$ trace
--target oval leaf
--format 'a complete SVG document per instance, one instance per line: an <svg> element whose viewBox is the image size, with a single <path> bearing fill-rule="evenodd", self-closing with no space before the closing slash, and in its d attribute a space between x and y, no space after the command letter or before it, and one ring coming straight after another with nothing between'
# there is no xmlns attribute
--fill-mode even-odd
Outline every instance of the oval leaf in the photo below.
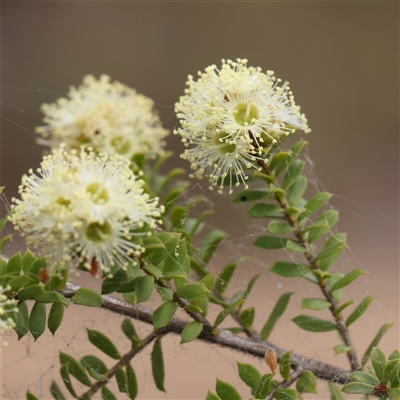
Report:
<svg viewBox="0 0 400 400"><path fill-rule="evenodd" d="M88 338L91 343L102 351L110 357L114 359L120 359L121 357L120 353L112 342L107 336L100 332L96 330L91 330L87 328L86 328L88 336Z"/></svg>
<svg viewBox="0 0 400 400"><path fill-rule="evenodd" d="M257 218L262 218L273 217L282 218L283 216L283 209L280 207L272 204L264 203L257 203L250 208L247 213L250 217Z"/></svg>
<svg viewBox="0 0 400 400"><path fill-rule="evenodd" d="M325 332L332 331L337 329L336 325L332 322L306 315L299 315L291 320L297 324L301 329L312 332Z"/></svg>
<svg viewBox="0 0 400 400"><path fill-rule="evenodd" d="M101 391L102 399L103 400L117 400L117 396L116 398L113 393L105 386L103 386Z"/></svg>
<svg viewBox="0 0 400 400"><path fill-rule="evenodd" d="M291 389L284 389L280 388L276 390L274 394L274 398L277 400L298 400L297 392L295 390Z"/></svg>
<svg viewBox="0 0 400 400"><path fill-rule="evenodd" d="M253 389L254 389L260 384L261 380L262 377L260 373L256 368L249 364L246 364L237 362L238 367L239 375L242 381L248 386Z"/></svg>
<svg viewBox="0 0 400 400"><path fill-rule="evenodd" d="M17 323L15 328L14 328L17 333L18 337L18 341L19 340L28 333L29 329L29 317L28 308L26 303L24 300L20 300L17 305L17 307L21 316L20 321L20 323Z"/></svg>
<svg viewBox="0 0 400 400"><path fill-rule="evenodd" d="M156 339L151 356L152 366L152 372L155 383L157 388L161 391L166 392L164 385L165 373L163 354L161 343L161 338L160 336Z"/></svg>
<svg viewBox="0 0 400 400"><path fill-rule="evenodd" d="M137 298L138 303L142 302L146 302L151 296L154 285L154 277L149 275L148 276L140 277L136 283L135 290Z"/></svg>
<svg viewBox="0 0 400 400"><path fill-rule="evenodd" d="M304 371L303 373L296 383L296 388L298 392L303 393L312 393L317 394L317 377L310 371Z"/></svg>
<svg viewBox="0 0 400 400"><path fill-rule="evenodd" d="M102 297L96 292L92 290L84 288L79 288L71 299L72 302L76 304L91 307L101 307L102 303Z"/></svg>
<svg viewBox="0 0 400 400"><path fill-rule="evenodd" d="M90 387L91 383L84 369L80 363L71 356L65 353L61 352L60 352L59 356L61 365L66 367L67 368L69 373L73 376L79 381L83 384Z"/></svg>
<svg viewBox="0 0 400 400"><path fill-rule="evenodd" d="M50 311L47 324L50 331L53 335L53 337L55 333L61 324L63 317L65 308L63 304L59 303L53 303L51 308Z"/></svg>
<svg viewBox="0 0 400 400"><path fill-rule="evenodd" d="M303 298L302 301L301 308L304 308L316 310L322 310L330 307L331 303L328 301L324 299L314 298Z"/></svg>
<svg viewBox="0 0 400 400"><path fill-rule="evenodd" d="M254 307L251 307L241 312L239 317L241 322L244 327L249 328L252 326L254 319L255 315L255 311Z"/></svg>
<svg viewBox="0 0 400 400"><path fill-rule="evenodd" d="M289 278L296 277L304 277L307 273L311 272L311 268L307 265L299 263L285 262L280 261L275 263L270 269L270 271L280 276Z"/></svg>
<svg viewBox="0 0 400 400"><path fill-rule="evenodd" d="M347 394L373 394L374 392L374 386L365 383L357 382L350 382L352 383L348 383L343 386L342 391Z"/></svg>
<svg viewBox="0 0 400 400"><path fill-rule="evenodd" d="M284 353L281 357L279 361L279 371L283 379L287 381L290 377L291 367L291 358L292 350L288 352Z"/></svg>
<svg viewBox="0 0 400 400"><path fill-rule="evenodd" d="M192 322L185 326L181 333L181 340L180 344L190 342L194 340L198 337L201 332L203 328L203 324L195 321Z"/></svg>
<svg viewBox="0 0 400 400"><path fill-rule="evenodd" d="M50 391L55 400L66 400L66 398L63 394L61 390L55 381L53 380L50 387Z"/></svg>
<svg viewBox="0 0 400 400"><path fill-rule="evenodd" d="M221 380L217 379L216 387L216 391L221 400L242 400L242 398L234 387L228 383Z"/></svg>
<svg viewBox="0 0 400 400"><path fill-rule="evenodd" d="M275 325L279 319L283 314L287 307L290 299L294 292L287 292L280 296L280 297L275 305L273 310L270 315L267 321L261 331L261 336L263 340L267 341Z"/></svg>
<svg viewBox="0 0 400 400"><path fill-rule="evenodd" d="M269 193L268 188L263 187L255 190L245 190L241 192L238 193L235 197L233 201L235 203L243 203L250 202L262 199L268 196Z"/></svg>
<svg viewBox="0 0 400 400"><path fill-rule="evenodd" d="M374 370L377 377L381 382L384 378L384 372L386 365L386 359L385 355L382 350L376 347L375 346L372 350L371 355L371 359Z"/></svg>
<svg viewBox="0 0 400 400"><path fill-rule="evenodd" d="M136 376L134 371L130 363L128 363L126 367L127 388L127 392L130 399L134 400L136 398L138 391L138 386Z"/></svg>
<svg viewBox="0 0 400 400"><path fill-rule="evenodd" d="M347 274L333 285L331 289L332 292L339 289L343 288L351 283L357 278L367 273L367 272L360 269L356 269Z"/></svg>
<svg viewBox="0 0 400 400"><path fill-rule="evenodd" d="M153 325L155 330L163 327L167 326L169 322L175 313L178 307L178 304L174 302L170 301L166 301L157 308L154 312L152 317Z"/></svg>
<svg viewBox="0 0 400 400"><path fill-rule="evenodd" d="M379 379L371 374L365 372L359 371L357 371L350 374L350 377L360 382L375 386L380 383Z"/></svg>
<svg viewBox="0 0 400 400"><path fill-rule="evenodd" d="M29 320L29 329L33 336L36 341L44 332L46 325L46 307L44 303L36 302L32 308Z"/></svg>
<svg viewBox="0 0 400 400"><path fill-rule="evenodd" d="M360 317L361 317L368 307L374 298L370 296L367 296L360 304L350 315L347 319L345 324L346 326L347 327L354 322Z"/></svg>

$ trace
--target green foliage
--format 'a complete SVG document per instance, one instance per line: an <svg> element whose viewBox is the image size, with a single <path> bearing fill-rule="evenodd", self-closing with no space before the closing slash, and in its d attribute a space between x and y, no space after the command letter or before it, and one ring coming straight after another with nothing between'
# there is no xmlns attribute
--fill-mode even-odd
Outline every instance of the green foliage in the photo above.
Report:
<svg viewBox="0 0 400 400"><path fill-rule="evenodd" d="M312 393L317 394L317 377L310 371L304 371L300 378L297 380L296 385L296 390L301 393Z"/></svg>
<svg viewBox="0 0 400 400"><path fill-rule="evenodd" d="M277 322L283 314L287 307L291 296L293 295L293 292L287 292L280 296L271 313L268 319L262 329L260 335L263 340L267 341L271 333Z"/></svg>
<svg viewBox="0 0 400 400"><path fill-rule="evenodd" d="M234 387L228 383L221 380L217 379L216 386L216 391L221 400L241 400L242 398Z"/></svg>
<svg viewBox="0 0 400 400"><path fill-rule="evenodd" d="M395 324L391 323L385 323L379 330L375 337L373 339L363 355L361 365L363 366L366 364L370 357L373 348L377 346L379 343L381 339L388 329L389 329Z"/></svg>
<svg viewBox="0 0 400 400"><path fill-rule="evenodd" d="M111 340L105 335L97 330L93 330L86 328L87 333L89 341L95 346L110 357L117 360L121 358L121 356L119 352Z"/></svg>
<svg viewBox="0 0 400 400"><path fill-rule="evenodd" d="M138 391L138 386L136 376L134 371L130 363L128 363L126 367L126 383L127 391L129 398L133 400L136 398Z"/></svg>
<svg viewBox="0 0 400 400"><path fill-rule="evenodd" d="M302 301L301 308L303 308L315 310L322 310L330 307L331 303L328 301L324 299L314 298L303 298Z"/></svg>
<svg viewBox="0 0 400 400"><path fill-rule="evenodd" d="M248 258L244 257L240 257L235 260L231 263L226 266L220 273L216 281L216 282L215 286L218 293L222 296L224 295L225 291L229 284L235 271L238 264Z"/></svg>
<svg viewBox="0 0 400 400"><path fill-rule="evenodd" d="M178 307L178 303L171 301L166 301L157 308L154 312L152 318L153 323L154 327L155 330L163 327L167 326L169 322L175 313Z"/></svg>
<svg viewBox="0 0 400 400"><path fill-rule="evenodd" d="M94 291L89 289L83 288L79 288L75 294L71 299L71 301L75 304L77 304L90 307L101 307L102 301L102 299L100 295Z"/></svg>
<svg viewBox="0 0 400 400"><path fill-rule="evenodd" d="M289 262L280 261L274 263L270 270L272 272L280 276L289 278L298 277L303 277L307 274L311 272L311 268L305 264Z"/></svg>
<svg viewBox="0 0 400 400"><path fill-rule="evenodd" d="M35 341L43 334L46 326L46 308L44 303L36 302L32 308L31 313L29 319L29 329Z"/></svg>
<svg viewBox="0 0 400 400"><path fill-rule="evenodd" d="M199 256L200 260L205 264L208 264L214 253L223 239L224 239L228 236L222 231L218 230L213 230L207 234L202 243L200 247Z"/></svg>
<svg viewBox="0 0 400 400"><path fill-rule="evenodd" d="M360 304L350 315L347 319L345 323L346 327L347 327L354 322L363 315L374 298L370 296L367 296Z"/></svg>
<svg viewBox="0 0 400 400"><path fill-rule="evenodd" d="M274 204L262 203L257 203L250 208L247 213L248 213L250 217L255 218L282 218L283 216L283 210L280 206L272 205Z"/></svg>
<svg viewBox="0 0 400 400"><path fill-rule="evenodd" d="M130 340L132 344L132 348L135 348L141 345L141 341L138 335L132 322L130 318L125 318L121 326L122 330L126 337Z"/></svg>
<svg viewBox="0 0 400 400"><path fill-rule="evenodd" d="M51 307L48 319L48 328L53 335L53 337L55 333L61 324L64 315L64 311L65 307L60 303L53 303L52 307Z"/></svg>
<svg viewBox="0 0 400 400"><path fill-rule="evenodd" d="M248 386L253 389L256 389L257 387L261 382L262 375L260 373L256 368L249 364L246 364L237 362L239 375L240 379Z"/></svg>
<svg viewBox="0 0 400 400"><path fill-rule="evenodd" d="M263 199L269 195L269 191L267 187L261 187L261 188L254 190L245 190L240 192L234 197L233 202L236 203L246 203Z"/></svg>
<svg viewBox="0 0 400 400"><path fill-rule="evenodd" d="M68 372L80 382L84 385L91 387L91 383L81 363L80 363L71 356L65 353L61 352L60 352L59 356L61 365L67 368Z"/></svg>
<svg viewBox="0 0 400 400"><path fill-rule="evenodd" d="M156 340L154 344L153 349L151 356L152 366L152 372L155 383L157 388L161 391L166 392L164 385L165 375L165 371L163 354L161 342L161 335Z"/></svg>
<svg viewBox="0 0 400 400"><path fill-rule="evenodd" d="M293 323L294 321L298 327L307 331L314 332L325 332L332 331L338 329L335 323L310 316L306 315L300 315L292 319Z"/></svg>
<svg viewBox="0 0 400 400"><path fill-rule="evenodd" d="M288 352L284 353L281 357L279 361L279 371L281 375L284 380L289 380L290 378L291 364L291 360L292 350Z"/></svg>
<svg viewBox="0 0 400 400"><path fill-rule="evenodd" d="M196 339L200 334L203 328L203 324L199 322L193 321L192 322L185 326L181 333L181 340L180 344L187 343L192 341Z"/></svg>
<svg viewBox="0 0 400 400"><path fill-rule="evenodd" d="M51 393L55 400L66 400L66 398L63 394L61 390L55 381L53 380L51 385L50 388Z"/></svg>

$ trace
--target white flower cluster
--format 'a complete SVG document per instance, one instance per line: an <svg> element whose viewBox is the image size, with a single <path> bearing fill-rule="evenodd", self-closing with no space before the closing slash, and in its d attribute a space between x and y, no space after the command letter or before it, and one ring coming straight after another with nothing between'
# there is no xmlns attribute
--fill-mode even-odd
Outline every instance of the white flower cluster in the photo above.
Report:
<svg viewBox="0 0 400 400"><path fill-rule="evenodd" d="M136 178L129 166L130 162L122 156L101 154L97 155L89 148L84 150L67 152L62 145L43 160L36 176L31 169L29 175L24 175L19 190L22 199L13 199L12 211L10 219L26 238L29 245L33 245L41 256L46 257L52 266L51 271L56 270L70 260L77 258L89 269L95 262L107 273L114 264L124 267L132 256L139 256L144 249L139 245L132 242L132 236L150 234L139 230L147 224L149 228L154 229L164 207L157 208L158 198L152 199L142 190L142 180Z"/></svg>
<svg viewBox="0 0 400 400"><path fill-rule="evenodd" d="M299 129L309 132L305 115L300 113L300 107L295 104L293 96L288 85L277 86L282 80L276 79L273 72L262 73L261 68L247 67L247 60L238 58L237 62L222 60L221 70L214 65L207 68L204 73L199 72L199 79L195 82L192 76L188 77L186 93L174 107L182 127L175 130L173 134L179 134L187 148L181 157L188 160L195 171L193 175L201 179L204 175L209 178L211 191L214 186L219 186L219 193L223 190L225 180L229 179L230 194L232 190L232 185L246 184L247 177L243 169L256 168L259 161L265 162L265 155L271 146L279 142L283 136L287 136Z"/></svg>
<svg viewBox="0 0 400 400"><path fill-rule="evenodd" d="M9 330L13 329L15 327L15 323L10 316L10 314L18 311L16 305L16 301L13 299L8 299L4 293L10 290L10 286L4 288L1 284L0 286L0 337ZM7 342L6 342L1 339L3 346L7 346Z"/></svg>
<svg viewBox="0 0 400 400"><path fill-rule="evenodd" d="M91 74L84 78L82 85L77 88L71 87L68 94L68 98L59 98L56 103L42 105L42 111L45 115L44 120L48 125L36 128L36 132L47 139L40 139L39 143L56 147L62 142L66 143L67 149L79 149L81 145L92 147L97 153L120 154L130 159L137 154L144 154L148 157L153 157L160 154L165 143L163 139L168 135L168 131L162 128L159 118L153 111L154 104L152 100L130 88L118 82L111 82L109 76L103 74L98 81Z"/></svg>

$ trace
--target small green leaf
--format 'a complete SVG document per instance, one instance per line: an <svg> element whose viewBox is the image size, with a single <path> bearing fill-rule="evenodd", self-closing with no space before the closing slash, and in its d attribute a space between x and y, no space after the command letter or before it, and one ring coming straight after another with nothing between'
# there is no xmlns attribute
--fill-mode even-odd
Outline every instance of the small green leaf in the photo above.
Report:
<svg viewBox="0 0 400 400"><path fill-rule="evenodd" d="M331 394L331 400L345 400L345 399L342 394L340 389L336 384L332 382L328 382L328 384Z"/></svg>
<svg viewBox="0 0 400 400"><path fill-rule="evenodd" d="M238 264L248 258L246 257L241 257L239 258L238 258L234 261L226 266L221 272L218 277L216 281L215 287L219 294L223 295L233 275Z"/></svg>
<svg viewBox="0 0 400 400"><path fill-rule="evenodd" d="M307 273L311 272L311 268L307 265L299 263L287 262L280 261L275 263L270 269L270 271L280 276L289 278L296 277L304 277Z"/></svg>
<svg viewBox="0 0 400 400"><path fill-rule="evenodd" d="M216 279L216 275L214 273L210 273L201 279L200 282L201 283L210 291L212 291L214 287Z"/></svg>
<svg viewBox="0 0 400 400"><path fill-rule="evenodd" d="M297 392L295 390L291 389L284 389L280 388L276 390L274 394L274 398L277 400L298 400Z"/></svg>
<svg viewBox="0 0 400 400"><path fill-rule="evenodd" d="M53 380L50 387L50 391L55 400L67 400L65 396L63 394L61 390L55 381Z"/></svg>
<svg viewBox="0 0 400 400"><path fill-rule="evenodd" d="M319 192L310 199L304 206L305 210L301 215L299 219L301 220L307 217L318 210L328 202L332 195L330 193L324 192Z"/></svg>
<svg viewBox="0 0 400 400"><path fill-rule="evenodd" d="M28 249L27 249L24 254L23 259L22 257L23 269L26 273L27 272L32 264L36 259L36 258L32 252Z"/></svg>
<svg viewBox="0 0 400 400"><path fill-rule="evenodd" d="M340 345L336 345L338 346L334 346L333 350L334 348L335 355L339 355L339 354L347 352L352 350L352 347L350 346Z"/></svg>
<svg viewBox="0 0 400 400"><path fill-rule="evenodd" d="M216 386L216 391L221 400L242 400L242 398L234 387L228 383L221 380L217 379Z"/></svg>
<svg viewBox="0 0 400 400"><path fill-rule="evenodd" d="M231 314L234 310L242 305L245 301L243 298L240 298L237 300L232 304L228 307L221 311L216 318L215 323L214 321L213 329L214 329L220 325L225 319L227 316Z"/></svg>
<svg viewBox="0 0 400 400"><path fill-rule="evenodd" d="M267 231L274 234L279 235L289 233L294 231L294 227L293 227L285 222L282 222L274 220L269 223L269 224L267 228Z"/></svg>
<svg viewBox="0 0 400 400"><path fill-rule="evenodd" d="M399 359L400 357L400 351L396 349L397 350L395 350L389 355L388 360L389 361L396 360L394 359Z"/></svg>
<svg viewBox="0 0 400 400"><path fill-rule="evenodd" d="M354 300L350 300L337 307L337 309L335 311L335 315L338 316L341 311L347 307L352 304L354 304Z"/></svg>
<svg viewBox="0 0 400 400"><path fill-rule="evenodd" d="M181 286L177 292L177 295L182 298L188 299L209 293L209 291L206 286L201 283L188 283L182 286Z"/></svg>
<svg viewBox="0 0 400 400"><path fill-rule="evenodd" d="M280 237L265 235L266 236L261 236L257 238L253 244L258 247L268 250L282 249L286 248L287 243L290 239Z"/></svg>
<svg viewBox="0 0 400 400"><path fill-rule="evenodd" d="M71 301L75 304L81 305L89 307L101 307L102 303L102 297L96 292L92 290L85 288L79 288L71 299Z"/></svg>
<svg viewBox="0 0 400 400"><path fill-rule="evenodd" d="M267 341L274 327L279 319L283 314L287 307L290 299L294 292L288 292L281 295L274 307L269 317L261 331L261 338L265 341Z"/></svg>
<svg viewBox="0 0 400 400"><path fill-rule="evenodd" d="M20 252L18 252L9 258L7 265L7 274L12 274L19 275L23 267L22 258Z"/></svg>
<svg viewBox="0 0 400 400"><path fill-rule="evenodd" d="M152 372L155 383L157 388L161 391L166 392L164 385L165 375L165 371L163 355L162 347L161 342L161 335L156 339L151 356L152 366Z"/></svg>
<svg viewBox="0 0 400 400"><path fill-rule="evenodd" d="M325 245L323 250L318 255L316 258L321 270L327 271L336 261L340 257L344 250L348 247L346 243L346 234L341 233L337 233L329 238Z"/></svg>
<svg viewBox="0 0 400 400"><path fill-rule="evenodd" d="M26 399L29 400L39 400L39 398L38 398L34 395L28 390L26 394Z"/></svg>
<svg viewBox="0 0 400 400"><path fill-rule="evenodd" d="M167 301L163 303L154 311L152 318L154 329L156 330L163 327L167 326L169 322L175 313L179 305L175 302L169 301Z"/></svg>
<svg viewBox="0 0 400 400"><path fill-rule="evenodd" d="M62 365L60 369L60 374L63 381L66 387L69 392L74 398L78 398L78 397L72 385L71 379L68 371L68 367L66 365Z"/></svg>
<svg viewBox="0 0 400 400"><path fill-rule="evenodd" d="M283 209L280 207L272 204L264 203L257 203L251 207L248 211L247 213L250 217L255 218L266 218L270 217L281 218L283 217Z"/></svg>
<svg viewBox="0 0 400 400"><path fill-rule="evenodd" d="M188 208L181 205L176 205L171 208L170 215L171 220L173 229L178 230L182 229L186 220L188 216L189 212Z"/></svg>
<svg viewBox="0 0 400 400"><path fill-rule="evenodd" d="M378 345L381 339L388 329L389 329L395 324L391 323L386 323L381 327L376 335L368 347L364 354L362 358L362 366L364 366L367 362L369 360L372 349Z"/></svg>
<svg viewBox="0 0 400 400"><path fill-rule="evenodd" d="M205 400L221 400L221 398L217 395L213 393L208 390L208 392Z"/></svg>
<svg viewBox="0 0 400 400"><path fill-rule="evenodd" d="M315 310L322 310L330 307L331 306L330 302L324 299L314 298L303 298L302 301L301 308L303 309L305 308Z"/></svg>
<svg viewBox="0 0 400 400"><path fill-rule="evenodd" d="M265 399L270 391L272 385L272 381L274 374L266 374L261 377L261 381L260 382L257 386L252 392L253 395L258 399Z"/></svg>
<svg viewBox="0 0 400 400"><path fill-rule="evenodd" d="M59 303L53 303L49 314L47 323L50 331L53 335L53 337L55 333L61 324L63 317L65 308L63 304Z"/></svg>
<svg viewBox="0 0 400 400"><path fill-rule="evenodd" d="M300 175L304 167L305 163L304 161L298 160L294 160L290 165L285 175L281 185L282 189L286 191L293 185L296 180Z"/></svg>
<svg viewBox="0 0 400 400"><path fill-rule="evenodd" d="M388 393L389 396L394 400L400 400L400 388L396 388L398 387L394 388L391 388Z"/></svg>
<svg viewBox="0 0 400 400"><path fill-rule="evenodd" d="M386 366L385 365L384 376L383 382L389 382L390 380L392 387L397 386L400 381L400 359L395 359L393 360L388 360L388 362Z"/></svg>
<svg viewBox="0 0 400 400"><path fill-rule="evenodd" d="M97 373L103 375L107 374L108 373L108 369L104 362L102 360L95 356L91 355L87 355L83 357L82 357L80 361L80 362L84 368L88 369L89 367Z"/></svg>
<svg viewBox="0 0 400 400"><path fill-rule="evenodd" d="M386 359L385 355L382 350L376 347L374 347L371 352L371 359L374 370L378 379L381 381L384 379L384 370L386 366Z"/></svg>
<svg viewBox="0 0 400 400"><path fill-rule="evenodd" d="M340 273L335 273L331 275L327 282L327 285L333 296L337 302L340 302L343 296L344 289L340 289L333 291L332 292L332 288L336 282L337 282L344 276Z"/></svg>
<svg viewBox="0 0 400 400"><path fill-rule="evenodd" d="M291 157L291 152L282 151L277 153L272 157L272 158L269 164L269 170L272 171L282 162Z"/></svg>
<svg viewBox="0 0 400 400"><path fill-rule="evenodd" d="M247 299L250 294L255 283L261 275L262 274L258 274L254 276L253 276L249 282L243 296L244 299Z"/></svg>
<svg viewBox="0 0 400 400"><path fill-rule="evenodd" d="M203 328L203 324L195 321L193 321L184 327L181 333L181 340L180 344L191 342L197 338L201 332Z"/></svg>
<svg viewBox="0 0 400 400"><path fill-rule="evenodd" d="M136 398L138 391L138 386L136 376L134 371L130 363L128 363L126 367L127 388L127 392L130 399L134 400Z"/></svg>
<svg viewBox="0 0 400 400"><path fill-rule="evenodd" d="M130 318L125 318L123 321L122 326L122 330L126 336L132 343L132 348L136 348L141 341L138 335L132 322Z"/></svg>
<svg viewBox="0 0 400 400"><path fill-rule="evenodd" d="M95 346L110 357L114 359L121 359L121 355L111 340L105 335L97 330L93 330L86 328L88 336L89 341Z"/></svg>
<svg viewBox="0 0 400 400"><path fill-rule="evenodd" d="M46 269L47 267L47 262L45 258L39 258L34 261L29 268L29 273L33 274L33 275L37 276L41 268L42 269Z"/></svg>
<svg viewBox="0 0 400 400"><path fill-rule="evenodd" d="M357 278L367 273L367 272L360 269L356 269L347 274L333 285L330 291L334 291L343 288L351 283Z"/></svg>
<svg viewBox="0 0 400 400"><path fill-rule="evenodd" d="M149 264L151 265L145 265L143 268L146 272L155 277L155 279L160 279L160 278L162 275L163 274L161 270L153 265Z"/></svg>
<svg viewBox="0 0 400 400"><path fill-rule="evenodd" d="M261 379L262 377L260 373L256 368L249 364L241 363L237 362L239 375L242 381L248 386L253 389L254 389L261 383Z"/></svg>
<svg viewBox="0 0 400 400"><path fill-rule="evenodd" d="M121 269L118 269L111 278L108 278L104 279L102 283L101 294L108 294L116 292L124 283L128 282L128 280L127 275L125 271Z"/></svg>
<svg viewBox="0 0 400 400"><path fill-rule="evenodd" d="M357 382L352 382L345 384L342 388L342 392L343 392L347 394L373 394L374 392L374 386L365 383Z"/></svg>
<svg viewBox="0 0 400 400"><path fill-rule="evenodd" d="M116 370L116 378L118 386L119 391L123 393L126 393L127 391L126 382L127 384L127 378L125 373L123 369L119 366L118 366Z"/></svg>
<svg viewBox="0 0 400 400"><path fill-rule="evenodd" d="M290 379L291 365L291 359L292 351L288 351L282 355L279 361L279 370L282 377L286 381Z"/></svg>
<svg viewBox="0 0 400 400"><path fill-rule="evenodd" d="M268 188L264 187L254 190L245 190L238 193L235 197L233 201L235 203L245 203L263 199L263 198L267 197L269 193Z"/></svg>
<svg viewBox="0 0 400 400"><path fill-rule="evenodd" d="M165 301L172 301L173 299L173 293L172 289L166 288L161 286L155 285L157 291L160 295L162 300Z"/></svg>
<svg viewBox="0 0 400 400"><path fill-rule="evenodd" d="M249 328L252 326L254 319L255 315L255 311L254 307L250 307L250 308L243 310L240 314L240 320L244 327Z"/></svg>
<svg viewBox="0 0 400 400"><path fill-rule="evenodd" d="M301 329L312 332L326 332L336 330L337 328L336 324L332 322L306 315L299 315L291 320L297 324Z"/></svg>
<svg viewBox="0 0 400 400"><path fill-rule="evenodd" d="M149 275L148 276L140 277L136 283L135 290L137 298L137 303L149 301L148 300L150 299L154 285L154 277Z"/></svg>
<svg viewBox="0 0 400 400"><path fill-rule="evenodd" d="M84 369L80 363L71 356L65 353L61 352L60 352L59 356L60 360L60 364L68 369L68 372L83 384L90 387L91 383Z"/></svg>
<svg viewBox="0 0 400 400"><path fill-rule="evenodd" d="M44 332L46 325L46 307L44 303L36 302L32 308L29 320L29 329L33 336L36 341Z"/></svg>
<svg viewBox="0 0 400 400"><path fill-rule="evenodd" d="M380 383L379 379L371 374L365 372L359 371L357 371L350 374L350 377L357 381L371 385L375 386Z"/></svg>
<svg viewBox="0 0 400 400"><path fill-rule="evenodd" d="M108 386L103 386L101 392L102 400L117 400L117 396L116 398L113 393L106 387Z"/></svg>
<svg viewBox="0 0 400 400"><path fill-rule="evenodd" d="M227 237L226 233L220 230L213 230L207 234L202 243L200 247L199 256L200 260L206 265L207 265L222 240Z"/></svg>
<svg viewBox="0 0 400 400"><path fill-rule="evenodd" d="M29 317L28 308L26 303L24 300L20 300L17 305L18 310L21 316L20 323L17 323L16 327L14 328L17 333L18 337L18 341L19 340L28 333L29 329Z"/></svg>
<svg viewBox="0 0 400 400"><path fill-rule="evenodd" d="M298 205L307 187L308 182L306 177L304 175L300 175L295 181L290 188L289 191L287 198L288 203L295 206Z"/></svg>
<svg viewBox="0 0 400 400"><path fill-rule="evenodd" d="M300 378L297 380L296 384L296 388L298 392L303 393L312 393L317 394L317 377L310 371L304 371Z"/></svg>
<svg viewBox="0 0 400 400"><path fill-rule="evenodd" d="M354 322L360 317L363 315L374 298L370 296L367 296L360 304L350 315L347 319L345 323L346 327L347 327Z"/></svg>

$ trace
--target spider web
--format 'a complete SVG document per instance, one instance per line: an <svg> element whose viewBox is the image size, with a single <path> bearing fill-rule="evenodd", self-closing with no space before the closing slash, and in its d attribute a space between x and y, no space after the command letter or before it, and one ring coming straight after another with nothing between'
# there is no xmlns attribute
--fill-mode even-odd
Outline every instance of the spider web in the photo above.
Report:
<svg viewBox="0 0 400 400"><path fill-rule="evenodd" d="M341 343L335 332L312 334L296 328L291 319L299 314L306 313L330 320L329 312L316 312L300 310L301 297L321 297L319 290L306 280L282 278L267 271L276 260L302 261L298 254L287 251L270 252L255 248L252 244L257 237L264 234L268 220L249 219L246 213L249 205L233 204L231 196L210 192L206 181L191 180L191 185L183 194L180 201L185 204L201 196L207 197L195 213L212 208L216 213L205 222L205 232L217 228L227 231L229 236L220 246L210 264L210 272L218 272L233 259L246 254L249 259L238 266L228 292L229 296L244 288L255 274L262 273L244 307L254 306L256 310L255 329L260 331L279 296L286 292L295 292L285 313L270 337L271 342L288 350L348 369L348 361L344 354L334 357L332 347ZM123 318L108 311L71 305L67 310L62 325L53 338L48 331L35 342L29 333L19 343L14 332L7 333L5 338L9 346L2 349L2 398L23 399L28 388L41 399L50 399L49 387L53 378L64 390L59 373L58 351L63 351L78 359L87 354L98 355L110 368L115 362L103 355L88 343L85 328L99 330L113 339L122 353L129 350L129 344L119 327ZM190 395L192 399L204 398L208 389L214 391L216 377L234 384L242 394L250 395L247 387L239 380L235 361L252 363L264 374L270 371L262 361L240 353L203 343L179 345L179 335L168 335L163 339L167 394L156 390L151 375L150 346L137 356L132 363L138 378L140 399L185 399ZM372 267L382 258L378 255L369 261L363 254L363 246L349 235L350 248L331 269L345 274L356 267L372 271L360 278L347 289L343 301L353 298L356 306L368 295L377 296L368 310L351 328L359 358L384 322L395 322L396 326L386 334L380 346L387 354L398 345L398 283L389 272L381 273ZM355 186L346 197L335 194L328 207L339 209L342 218L332 232L352 230L356 237L365 226L379 230L385 237L385 241L376 245L376 252L390 253L393 261L392 241L387 238L398 237L398 226L380 206L359 195ZM11 126L15 135L21 135L27 148L20 148L20 154L15 154L15 162L22 160L21 155L29 155L32 169L38 166L42 149L33 146L35 137L32 126L41 125L41 116L19 108L19 104L4 100L2 104L2 116L5 135ZM303 156L307 160L306 173L309 183L306 195L307 199L320 190L331 191L321 183L312 160L312 150L307 149ZM27 88L3 86L3 92L8 90L14 98L28 92L37 95L38 110L40 104L66 94ZM24 249L24 242L8 225L5 232L13 237L6 248L7 256ZM14 187L7 188L1 204L2 215L8 211L10 197L16 195L17 179ZM76 284L100 291L99 281L86 277L73 279ZM166 125L175 124L172 107L158 105ZM319 395L304 395L305 399L329 399L326 385L320 385ZM151 326L134 321L135 326L142 337L151 331ZM166 166L179 165L187 170L188 166L176 157ZM208 318L212 322L220 310L212 306ZM155 309L158 299L155 295L146 306ZM234 321L228 318L222 327L235 326ZM170 143L180 151L180 145L173 137ZM85 390L82 385L76 384L78 394ZM118 393L113 381L109 387ZM200 242L195 242L196 250L199 251ZM93 398L101 398L99 393Z"/></svg>

